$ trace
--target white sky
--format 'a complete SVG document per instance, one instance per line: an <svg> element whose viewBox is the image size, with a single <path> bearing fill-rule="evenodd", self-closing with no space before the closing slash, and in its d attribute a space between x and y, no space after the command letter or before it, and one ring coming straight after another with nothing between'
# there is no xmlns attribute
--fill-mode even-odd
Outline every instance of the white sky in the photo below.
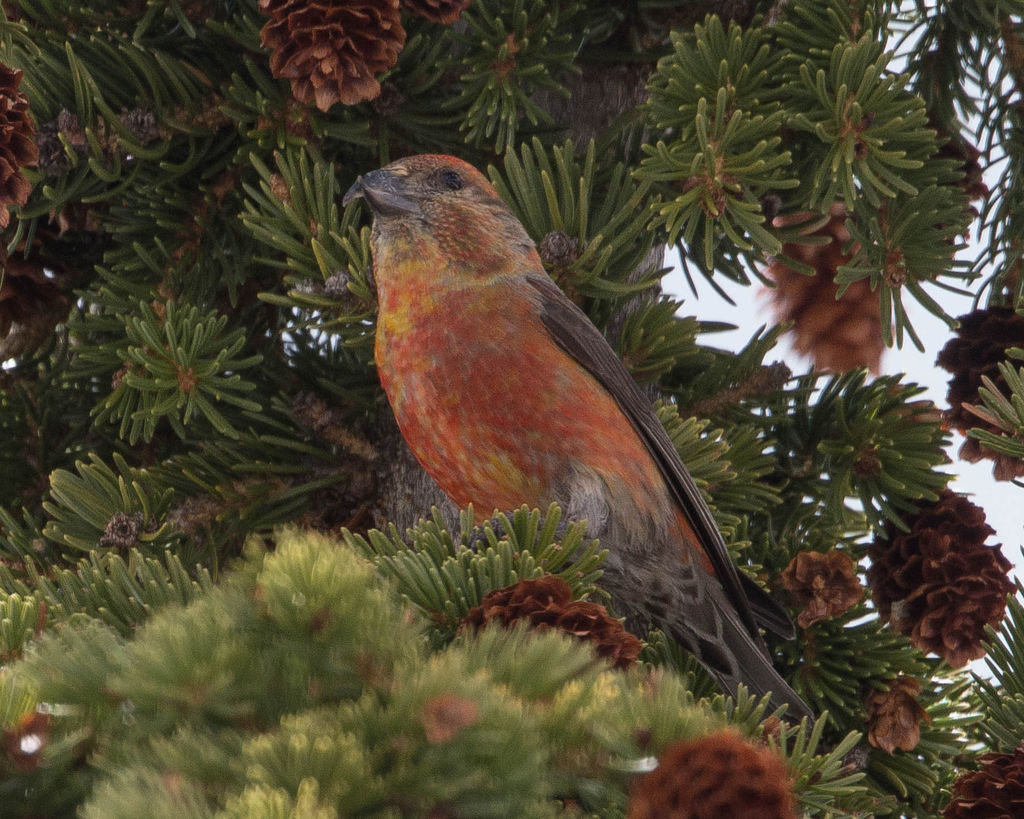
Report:
<svg viewBox="0 0 1024 819"><path fill-rule="evenodd" d="M738 329L701 337L704 343L728 349L740 349L758 327L774 323L766 290L758 284L744 287L719 278L718 282L737 304L730 305L705 283L697 280L699 301L695 300L684 275L676 268L663 279L664 290L686 300L680 312L684 315L696 315L701 321L721 321L738 325ZM944 469L957 476L950 486L956 491L966 494L987 513L987 522L997 531L988 543L1002 543L1004 555L1014 563L1020 576L1024 578L1024 560L1020 551L1024 538L1024 489L1008 482L996 481L992 476L992 463L987 460L974 464L959 461L955 456L964 438L955 433L948 453L954 462ZM946 407L946 389L950 374L935 365L938 352L950 337L950 331L944 322L929 313L910 298L903 300L912 323L926 349L922 354L907 338L903 349L888 349L883 356L882 369L884 373L907 373L905 380L924 385L928 390L920 397L932 399L941 410ZM930 292L954 318L972 310L971 299L931 287ZM796 374L808 372L809 362L788 349L783 342L765 360L784 360Z"/></svg>

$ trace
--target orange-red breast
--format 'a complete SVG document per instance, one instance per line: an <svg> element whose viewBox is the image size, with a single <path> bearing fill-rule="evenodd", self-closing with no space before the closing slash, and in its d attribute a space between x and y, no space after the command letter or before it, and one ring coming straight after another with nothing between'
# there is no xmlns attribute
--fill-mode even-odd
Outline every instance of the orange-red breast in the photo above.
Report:
<svg viewBox="0 0 1024 819"><path fill-rule="evenodd" d="M757 694L771 692L776 703L788 703L790 715L808 715L808 708L771 665L757 625L791 635L793 626L774 600L737 571L707 507L650 404L599 331L546 274L532 240L486 178L469 164L449 156L420 155L404 158L360 177L345 196L345 203L362 196L373 212L372 248L379 305L375 352L379 375L404 438L427 472L459 507L472 503L479 514L558 502L571 519L587 519L589 532L609 550L601 583L611 595L614 607L634 630L656 624L694 653L729 692L741 681Z"/></svg>

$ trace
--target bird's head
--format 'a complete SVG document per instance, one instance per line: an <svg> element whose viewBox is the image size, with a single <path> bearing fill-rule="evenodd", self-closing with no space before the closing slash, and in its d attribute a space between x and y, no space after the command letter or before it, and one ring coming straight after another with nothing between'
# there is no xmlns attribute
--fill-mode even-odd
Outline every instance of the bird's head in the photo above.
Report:
<svg viewBox="0 0 1024 819"><path fill-rule="evenodd" d="M357 198L364 198L376 218L409 218L428 219L431 212L456 204L485 203L499 198L496 191L484 175L467 162L451 156L422 154L410 156L395 161L384 167L360 176L347 192L343 200L344 206Z"/></svg>
<svg viewBox="0 0 1024 819"><path fill-rule="evenodd" d="M405 157L359 177L344 196L343 205L361 197L368 205L374 217L374 248L405 238L425 252L432 249L424 245L433 243L450 261L482 262L481 254L488 255L491 249L504 248L505 254L534 253L534 244L525 229L483 174L467 162L451 156L423 154Z"/></svg>

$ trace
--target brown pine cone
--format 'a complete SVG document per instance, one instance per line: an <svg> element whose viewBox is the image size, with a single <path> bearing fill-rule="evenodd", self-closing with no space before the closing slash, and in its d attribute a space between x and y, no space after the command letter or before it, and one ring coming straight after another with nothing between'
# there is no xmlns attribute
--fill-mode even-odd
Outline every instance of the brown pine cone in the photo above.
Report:
<svg viewBox="0 0 1024 819"><path fill-rule="evenodd" d="M844 371L864 366L875 372L879 370L884 344L882 338L879 299L866 278L852 283L838 300L835 279L838 268L849 262L857 248L844 249L851 237L846 225L847 212L841 202L831 207L828 222L807 236L827 239L826 244L783 243L782 253L813 268L816 274L808 276L789 267L780 259L773 259L767 271L777 286L770 291L777 322L793 322L792 335L794 350L810 357L818 369L834 371ZM811 214L803 213L774 219L774 225L781 227L806 220Z"/></svg>
<svg viewBox="0 0 1024 819"><path fill-rule="evenodd" d="M15 770L24 773L34 771L43 763L44 753L48 749L53 718L36 710L20 718L17 724L9 728L0 729L0 763L8 761ZM24 742L30 736L34 741L28 744ZM0 765L0 770L8 766Z"/></svg>
<svg viewBox="0 0 1024 819"><path fill-rule="evenodd" d="M302 103L315 105L324 112L338 101L348 105L375 98L380 92L380 84L373 76L393 67L407 37L399 17L399 0L259 0L259 9L272 18L261 29L261 43L271 49L270 66L273 76L290 79L293 96Z"/></svg>
<svg viewBox="0 0 1024 819"><path fill-rule="evenodd" d="M591 602L573 600L570 586L562 579L550 574L540 578L522 580L511 586L488 593L479 605L470 610L463 620L463 624L479 629L495 621L506 628L522 620L534 628L552 628L592 643L599 655L608 659L618 668L625 668L635 663L642 646L638 639L627 632L620 621L610 616L604 606Z"/></svg>
<svg viewBox="0 0 1024 819"><path fill-rule="evenodd" d="M444 744L452 740L465 729L477 723L480 717L478 704L458 694L449 692L435 696L425 703L421 714L421 718L427 742L432 745Z"/></svg>
<svg viewBox="0 0 1024 819"><path fill-rule="evenodd" d="M785 766L776 754L766 747L755 746L733 731L724 731L671 745L660 755L657 769L641 778L636 784L631 795L628 813L629 819L720 819L724 817L743 817L747 819L794 819L795 813L791 784Z"/></svg>
<svg viewBox="0 0 1024 819"><path fill-rule="evenodd" d="M989 190L983 179L984 170L979 162L982 156L981 151L958 134L951 134L940 126L931 122L931 127L936 129L938 138L941 144L935 158L959 160L964 176L957 184L967 195L970 200L982 199L989 195Z"/></svg>
<svg viewBox="0 0 1024 819"><path fill-rule="evenodd" d="M944 489L937 502L922 504L917 514L903 520L911 531L901 531L892 523L887 523L884 537L878 537L869 549L871 564L867 571L867 579L881 618L889 621L896 630L910 637L912 643L923 651L936 653L955 668L984 655L985 626L998 626L1003 618L1007 596L1015 587L1007 576L1012 564L1002 554L1000 545L987 546L984 541L995 531L985 523L985 512L965 497Z"/></svg>
<svg viewBox="0 0 1024 819"><path fill-rule="evenodd" d="M103 535L99 539L98 545L102 548L126 551L139 545L139 536L143 529L144 518L142 513L128 513L120 511L113 514L105 526Z"/></svg>
<svg viewBox="0 0 1024 819"><path fill-rule="evenodd" d="M27 97L18 89L24 73L0 63L0 228L6 228L10 221L9 204L24 205L31 190L31 184L22 171L24 167L37 165L39 156L38 148L33 140L35 125L28 111L29 105Z"/></svg>
<svg viewBox="0 0 1024 819"><path fill-rule="evenodd" d="M19 249L9 257L4 248L0 247L0 319L0 361L19 356L36 349L52 335L54 326L67 317L70 301L57 277L48 276L43 264L35 259L26 260Z"/></svg>
<svg viewBox="0 0 1024 819"><path fill-rule="evenodd" d="M979 758L982 764L980 770L963 774L954 782L952 790L953 798L943 814L944 819L1016 819L1024 816L1024 744L1010 754L994 753L987 754Z"/></svg>
<svg viewBox="0 0 1024 819"><path fill-rule="evenodd" d="M821 620L838 616L851 608L863 597L863 588L858 577L855 564L845 553L834 549L826 553L808 551L798 553L781 574L783 585L792 594L795 604L804 607L797 618L797 623L804 629Z"/></svg>
<svg viewBox="0 0 1024 819"><path fill-rule="evenodd" d="M451 24L459 18L462 12L469 4L471 0L400 0L402 9L411 14L422 17L430 21L445 24Z"/></svg>
<svg viewBox="0 0 1024 819"><path fill-rule="evenodd" d="M980 404L978 388L983 386L982 377L988 377L1000 391L1007 391L1007 385L998 368L998 364L1007 360L1006 351L1008 347L1024 347L1024 317L1007 307L993 306L959 317L960 327L955 336L947 342L938 355L937 364L954 375L949 381L947 399L950 408L943 415L949 426L965 434L972 428L983 428L998 433L999 428L965 408L963 404ZM999 480L1010 480L1024 475L1024 460L993 451L975 439L968 437L959 452L959 458L973 463L987 457L995 462L994 476Z"/></svg>
<svg viewBox="0 0 1024 819"><path fill-rule="evenodd" d="M4 249L0 247L0 265L4 271L0 286L0 337L6 336L14 324L28 325L36 315L58 309L63 313L67 311L68 303L62 291L47 274L42 263L34 260L26 260L17 250L13 256L8 256Z"/></svg>
<svg viewBox="0 0 1024 819"><path fill-rule="evenodd" d="M920 692L920 683L912 677L899 677L891 682L888 691L873 691L866 697L867 721L868 725L867 740L873 746L891 754L897 749L908 751L913 750L920 740L920 720L930 721L927 714L915 698Z"/></svg>

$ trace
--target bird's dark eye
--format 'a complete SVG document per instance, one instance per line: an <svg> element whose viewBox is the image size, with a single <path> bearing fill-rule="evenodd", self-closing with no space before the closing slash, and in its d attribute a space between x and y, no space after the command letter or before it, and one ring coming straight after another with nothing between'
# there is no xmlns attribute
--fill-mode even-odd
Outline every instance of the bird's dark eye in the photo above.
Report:
<svg viewBox="0 0 1024 819"><path fill-rule="evenodd" d="M441 172L440 177L441 184L448 189L454 191L463 188L463 181L461 177L456 171L448 169Z"/></svg>

